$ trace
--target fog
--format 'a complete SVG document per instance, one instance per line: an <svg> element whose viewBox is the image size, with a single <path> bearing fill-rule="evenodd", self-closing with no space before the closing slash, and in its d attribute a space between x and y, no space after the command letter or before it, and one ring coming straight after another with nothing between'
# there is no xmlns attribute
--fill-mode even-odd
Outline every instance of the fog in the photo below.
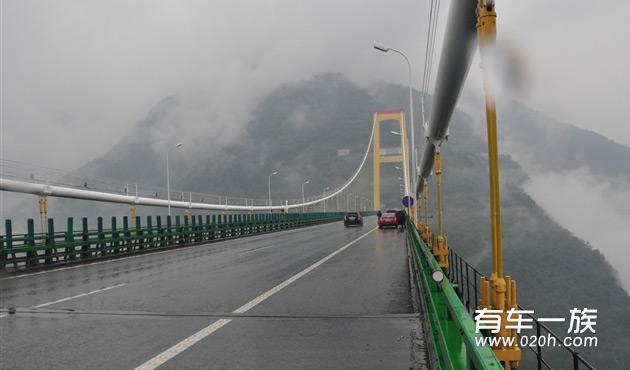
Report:
<svg viewBox="0 0 630 370"><path fill-rule="evenodd" d="M523 188L554 220L568 229L578 237L585 240L594 248L602 252L608 261L615 269L624 288L630 293L630 223L630 183L615 183L596 177L586 167L575 170L562 172L528 171L530 179L524 183ZM575 266L579 269L587 267Z"/></svg>
<svg viewBox="0 0 630 370"><path fill-rule="evenodd" d="M286 1L182 1L20 1L2 1L2 54L3 68L2 157L16 159L63 169L72 169L104 153L158 102L167 96L176 96L182 103L172 121L173 126L153 135L161 137L183 136L181 140L197 138L200 131L212 130L221 136L220 145L227 145L247 122L251 111L267 92L283 83L292 82L330 71L340 71L360 84L382 79L403 82L406 78L405 62L396 56L377 53L371 47L378 42L406 50L413 60L422 61L425 4L417 1L399 1L394 10L389 2L335 1L304 2Z"/></svg>
<svg viewBox="0 0 630 370"><path fill-rule="evenodd" d="M407 83L404 62L396 55L385 55L374 51L371 45L378 43L404 50L414 64L415 84L419 87L424 55L428 1L289 1L153 1L3 0L2 6L2 110L1 115L2 157L69 170L103 154L159 101L167 96L179 96L184 104L174 122L184 128L176 131L186 139L198 137L200 131L220 132L222 146L237 138L253 107L269 90L281 84L332 71L340 71L358 83L367 84L380 80ZM498 1L500 38L508 38L525 57L531 73L531 88L523 100L557 118L610 135L619 142L630 144L630 134L622 101L629 96L628 51L621 39L630 26L621 18L630 8L626 1L613 1L593 11L590 3L564 0L552 4L539 0L522 3ZM478 63L474 63L467 89L477 90ZM449 4L445 0L440 14L445 18ZM443 18L438 31L438 48L444 25ZM169 127L157 134L172 136ZM590 27L580 26L588 16ZM593 107L582 104L588 98Z"/></svg>

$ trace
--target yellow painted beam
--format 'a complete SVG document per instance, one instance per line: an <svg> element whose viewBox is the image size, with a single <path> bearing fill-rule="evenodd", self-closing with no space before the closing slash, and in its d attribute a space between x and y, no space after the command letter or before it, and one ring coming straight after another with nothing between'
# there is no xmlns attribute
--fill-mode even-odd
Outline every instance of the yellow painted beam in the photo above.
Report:
<svg viewBox="0 0 630 370"><path fill-rule="evenodd" d="M380 158L380 162L383 163L402 163L403 161L403 156L399 155L393 156L389 155L391 156L381 156Z"/></svg>

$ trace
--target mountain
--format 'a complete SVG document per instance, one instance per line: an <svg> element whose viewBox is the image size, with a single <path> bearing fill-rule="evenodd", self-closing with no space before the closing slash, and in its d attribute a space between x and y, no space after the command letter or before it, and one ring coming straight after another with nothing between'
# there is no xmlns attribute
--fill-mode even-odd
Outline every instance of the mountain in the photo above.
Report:
<svg viewBox="0 0 630 370"><path fill-rule="evenodd" d="M499 105L501 109L498 115L505 118L502 122L502 140L511 152L531 164L542 169L552 171L565 171L587 167L593 174L611 179L617 179L630 183L630 148L618 143L592 131L581 129L569 124L556 121L513 100L508 100Z"/></svg>
<svg viewBox="0 0 630 370"><path fill-rule="evenodd" d="M183 97L166 97L103 157L88 163L64 180L90 186L110 186L119 190L126 184L139 183L144 194L164 191L164 143L188 136L182 151L171 151L171 188L199 192L266 199L268 174L277 169L281 172L273 178L273 195L284 194L291 199L301 197L301 185L307 178L306 196L320 194L325 187L333 188L343 183L358 166L365 150L375 110L405 107L408 98L405 87L388 84L379 84L368 89L358 87L338 74L328 74L297 83L280 86L260 101L247 124L235 128L223 123L196 129L183 119L190 109ZM518 161L519 156L511 153L501 157L505 271L518 281L518 303L544 317L567 317L571 308L595 308L599 310L597 325L598 348L580 348L582 354L600 368L623 369L627 367L625 352L630 346L630 327L627 315L630 311L630 298L620 285L614 270L602 254L552 219L523 189L531 177ZM443 144L445 227L450 247L484 273L488 272L490 251L486 144L470 115L458 110L453 117L449 141ZM573 168L585 164L607 176L625 177L630 173L629 162L610 162L610 157L627 158L627 148L621 147L596 134L566 126L556 127L540 114L516 105L500 117L502 138L516 143L514 153L529 147L533 163L555 169ZM57 199L49 206L53 215L106 216L127 214L128 207ZM398 183L396 169L386 167L383 174L387 206L398 204ZM351 192L369 197L371 193L371 163L369 160ZM383 134L384 146L395 146L396 136ZM164 210L141 208L140 214L164 214ZM607 150L595 153L587 148L597 144ZM552 326L559 334L566 335L566 326ZM422 141L423 133L419 128L416 132L417 140ZM421 120L418 110L415 119L418 127ZM108 185L96 179L108 179Z"/></svg>

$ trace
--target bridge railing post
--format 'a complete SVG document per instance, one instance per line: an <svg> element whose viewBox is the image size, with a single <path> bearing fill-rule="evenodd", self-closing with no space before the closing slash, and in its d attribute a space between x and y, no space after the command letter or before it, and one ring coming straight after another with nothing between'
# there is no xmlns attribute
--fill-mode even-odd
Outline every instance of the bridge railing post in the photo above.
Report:
<svg viewBox="0 0 630 370"><path fill-rule="evenodd" d="M190 235L190 226L189 219L188 215L184 215L183 235L183 243L185 244L189 242L191 240Z"/></svg>
<svg viewBox="0 0 630 370"><path fill-rule="evenodd" d="M155 246L154 241L154 232L152 223L152 219L151 215L146 217L147 221L147 228L146 226L147 232L146 231L147 236L146 238L147 244L147 248L152 248Z"/></svg>
<svg viewBox="0 0 630 370"><path fill-rule="evenodd" d="M34 219L31 218L27 220L27 241L28 249L26 255L26 266L31 267L38 266L39 262L38 252L36 248L35 231Z"/></svg>
<svg viewBox="0 0 630 370"><path fill-rule="evenodd" d="M98 217L96 220L96 236L97 240L96 245L96 255L101 255L101 256L105 254L105 235L103 232L103 217Z"/></svg>
<svg viewBox="0 0 630 370"><path fill-rule="evenodd" d="M197 232L196 218L192 215L188 218L190 218L190 225L189 238L189 242L193 242L197 241L197 236L196 238Z"/></svg>
<svg viewBox="0 0 630 370"><path fill-rule="evenodd" d="M11 248L13 247L12 242L12 225L10 219L5 219L5 234L4 239L0 245L0 270L6 270L6 265L7 257Z"/></svg>
<svg viewBox="0 0 630 370"><path fill-rule="evenodd" d="M82 225L81 238L82 242L81 247L81 253L80 258L82 259L86 259L90 257L90 246L89 235L88 218L83 216L82 221Z"/></svg>
<svg viewBox="0 0 630 370"><path fill-rule="evenodd" d="M172 218L169 214L166 217L166 242L169 246L174 244L173 239L173 231Z"/></svg>
<svg viewBox="0 0 630 370"><path fill-rule="evenodd" d="M165 232L164 228L162 226L162 222L161 215L157 215L156 217L157 241L158 239L157 246L159 247L163 247L167 245L167 237L164 232Z"/></svg>
<svg viewBox="0 0 630 370"><path fill-rule="evenodd" d="M75 258L75 249L73 244L74 242L74 233L73 228L74 224L73 217L67 217L67 229L65 237L65 241L66 247L64 251L64 260L68 259L73 261Z"/></svg>
<svg viewBox="0 0 630 370"><path fill-rule="evenodd" d="M129 219L126 215L123 218L123 232L125 251L130 253L132 246L131 233L129 227Z"/></svg>
<svg viewBox="0 0 630 370"><path fill-rule="evenodd" d="M111 237L112 241L110 245L110 250L113 249L113 253L117 254L121 252L119 248L120 244L119 237L119 233L117 228L117 224L116 217L112 217L111 220Z"/></svg>
<svg viewBox="0 0 630 370"><path fill-rule="evenodd" d="M47 221L47 226L48 224L47 231L48 231L46 241L45 260L45 264L53 264L53 249L55 244L54 225L54 221L51 217Z"/></svg>
<svg viewBox="0 0 630 370"><path fill-rule="evenodd" d="M143 230L141 226L141 218L140 216L136 216L135 221L135 230L136 228L135 237L136 243L134 248L137 249L143 249L145 243L144 238L144 234Z"/></svg>
<svg viewBox="0 0 630 370"><path fill-rule="evenodd" d="M103 218L101 217L97 217L97 230L96 251L95 256L98 255L103 255L104 253L104 240L105 238L103 232Z"/></svg>
<svg viewBox="0 0 630 370"><path fill-rule="evenodd" d="M178 244L182 244L183 240L183 231L181 227L181 222L180 217L181 216L177 215L175 217L175 234L176 232L175 238L176 240L174 241Z"/></svg>
<svg viewBox="0 0 630 370"><path fill-rule="evenodd" d="M197 234L197 238L199 241L203 241L205 238L205 234L203 222L203 217L202 215L198 215L197 217L198 229Z"/></svg>

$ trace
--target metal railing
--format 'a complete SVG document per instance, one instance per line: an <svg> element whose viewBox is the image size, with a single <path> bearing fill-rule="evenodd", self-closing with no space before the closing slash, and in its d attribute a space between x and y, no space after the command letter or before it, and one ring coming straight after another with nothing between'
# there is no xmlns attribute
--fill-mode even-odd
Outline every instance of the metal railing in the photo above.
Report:
<svg viewBox="0 0 630 370"><path fill-rule="evenodd" d="M69 217L65 226L65 231L56 231L53 219L48 219L46 233L36 233L34 219L27 220L26 234L12 234L12 220L5 220L5 235L0 236L0 269L12 268L16 269L50 265L85 260L126 255L157 249L183 246L277 231L316 224L341 220L343 212L323 212L319 213L271 214L262 214L197 215L183 218L166 216L167 218L146 216L144 226L141 217L136 217L132 224L127 216L122 218L122 226L115 217L111 217L110 227L106 229L102 217L97 218L96 229L90 228L86 217L82 218L80 230L75 230L74 219ZM365 215L372 214L366 211Z"/></svg>
<svg viewBox="0 0 630 370"><path fill-rule="evenodd" d="M455 252L453 249L449 249L448 262L449 260L449 268L446 274L448 278L455 286L457 294L471 316L474 317L476 308L479 301L479 283L480 279L483 275ZM563 339L546 325L538 320L538 317L529 313L524 314L531 319L536 331L537 338L548 335L555 338L561 345L553 348L563 349L570 357L572 361L571 368L575 370L586 369L595 370L596 368L588 362L573 348L564 344ZM526 346L535 356L534 360L538 370L544 369L553 370L550 360L544 357L542 348L538 342L536 346ZM566 364L563 364L562 369L567 369ZM525 310L523 307L519 306L519 310Z"/></svg>
<svg viewBox="0 0 630 370"><path fill-rule="evenodd" d="M460 299L455 286L445 275L431 251L419 234L412 222L408 222L408 239L412 247L414 274L417 280L425 319L428 328L427 332L428 339L432 341L438 369L476 369L497 370L503 368L489 346L476 346L477 340L482 339L482 334L475 331L475 324L467 308Z"/></svg>

